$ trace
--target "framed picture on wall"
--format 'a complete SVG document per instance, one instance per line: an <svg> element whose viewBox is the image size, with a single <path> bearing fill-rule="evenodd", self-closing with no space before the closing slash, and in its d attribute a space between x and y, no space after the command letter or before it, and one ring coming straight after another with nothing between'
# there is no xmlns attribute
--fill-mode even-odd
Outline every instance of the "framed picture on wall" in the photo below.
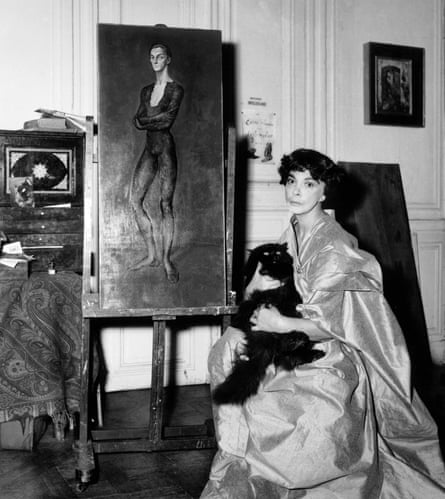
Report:
<svg viewBox="0 0 445 499"><path fill-rule="evenodd" d="M84 138L83 134L55 132L37 132L0 130L0 206L16 206L26 208L65 203L80 204L82 198L83 182L82 176L83 144Z"/></svg>
<svg viewBox="0 0 445 499"><path fill-rule="evenodd" d="M364 46L365 80L365 124L371 124L419 127L424 127L424 48L369 42Z"/></svg>

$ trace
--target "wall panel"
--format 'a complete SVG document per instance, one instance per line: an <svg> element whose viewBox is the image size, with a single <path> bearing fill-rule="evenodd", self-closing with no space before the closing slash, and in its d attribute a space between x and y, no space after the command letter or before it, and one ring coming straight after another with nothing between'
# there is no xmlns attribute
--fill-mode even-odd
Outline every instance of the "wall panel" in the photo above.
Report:
<svg viewBox="0 0 445 499"><path fill-rule="evenodd" d="M443 154L442 150L443 86L442 76L443 62L442 38L443 4L442 0L396 0L389 2L382 0L371 1L365 0L336 0L336 59L335 75L337 94L337 117L336 122L337 158L346 161L368 161L400 164L410 219L437 219L443 217ZM372 125L364 125L364 91L363 86L364 72L363 45L369 41L419 47L425 48L425 126L420 128Z"/></svg>
<svg viewBox="0 0 445 499"><path fill-rule="evenodd" d="M413 243L417 242L417 247L414 248L418 255L420 278L420 286L428 330L432 355L434 362L440 364L445 363L444 304L444 286L443 271L445 264L445 225L443 221L416 221L411 224L414 236Z"/></svg>
<svg viewBox="0 0 445 499"><path fill-rule="evenodd" d="M106 391L112 391L147 388L151 385L152 353L152 327L136 326L125 326L120 328L114 327L103 328L101 332L101 338L107 365ZM206 357L212 343L216 340L220 333L218 327L190 326L172 334L171 329L167 329L166 346L166 359L174 359L174 371L170 361L166 362L164 374L166 384L173 382L180 385L204 383L208 381ZM204 356L199 356L198 352L204 352Z"/></svg>

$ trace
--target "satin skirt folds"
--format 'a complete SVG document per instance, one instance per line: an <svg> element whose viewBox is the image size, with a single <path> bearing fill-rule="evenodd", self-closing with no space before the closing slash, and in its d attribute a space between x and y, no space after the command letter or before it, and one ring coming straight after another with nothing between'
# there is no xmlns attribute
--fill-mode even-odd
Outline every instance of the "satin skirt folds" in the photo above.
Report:
<svg viewBox="0 0 445 499"><path fill-rule="evenodd" d="M291 372L277 371L271 365L258 393L242 406L226 405L213 408L219 449L214 459L209 480L202 494L202 498L314 498L370 499L380 497L382 478L378 456L378 443L371 392L365 369L358 353L335 339L316 346L325 351L325 356L311 364L301 366ZM243 333L230 327L210 352L209 367L212 387L222 381L230 372L236 351L243 347Z"/></svg>

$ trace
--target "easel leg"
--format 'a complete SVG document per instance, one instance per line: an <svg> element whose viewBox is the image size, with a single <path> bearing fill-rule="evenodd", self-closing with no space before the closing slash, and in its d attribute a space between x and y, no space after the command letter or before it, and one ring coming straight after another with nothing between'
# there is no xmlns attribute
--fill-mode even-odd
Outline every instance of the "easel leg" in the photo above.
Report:
<svg viewBox="0 0 445 499"><path fill-rule="evenodd" d="M79 438L74 444L74 448L76 456L76 477L78 481L77 487L79 491L83 491L91 481L95 467L93 447L92 442L89 438L89 408L90 382L90 347L91 343L90 332L90 322L87 318L82 321L81 350L81 367L80 390Z"/></svg>
<svg viewBox="0 0 445 499"><path fill-rule="evenodd" d="M163 414L164 382L165 339L166 320L153 320L153 342L152 365L152 378L150 399L149 439L155 446L161 441L162 435Z"/></svg>

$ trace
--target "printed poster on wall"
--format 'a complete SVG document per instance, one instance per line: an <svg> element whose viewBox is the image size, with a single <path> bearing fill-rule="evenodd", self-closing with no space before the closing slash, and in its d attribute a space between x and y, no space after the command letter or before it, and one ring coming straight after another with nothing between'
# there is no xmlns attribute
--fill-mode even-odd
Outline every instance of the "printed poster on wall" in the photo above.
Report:
<svg viewBox="0 0 445 499"><path fill-rule="evenodd" d="M247 137L248 152L249 158L253 159L261 163L269 163L273 164L274 160L274 150L276 131L276 114L263 109L247 108L242 111L242 130L243 136Z"/></svg>

